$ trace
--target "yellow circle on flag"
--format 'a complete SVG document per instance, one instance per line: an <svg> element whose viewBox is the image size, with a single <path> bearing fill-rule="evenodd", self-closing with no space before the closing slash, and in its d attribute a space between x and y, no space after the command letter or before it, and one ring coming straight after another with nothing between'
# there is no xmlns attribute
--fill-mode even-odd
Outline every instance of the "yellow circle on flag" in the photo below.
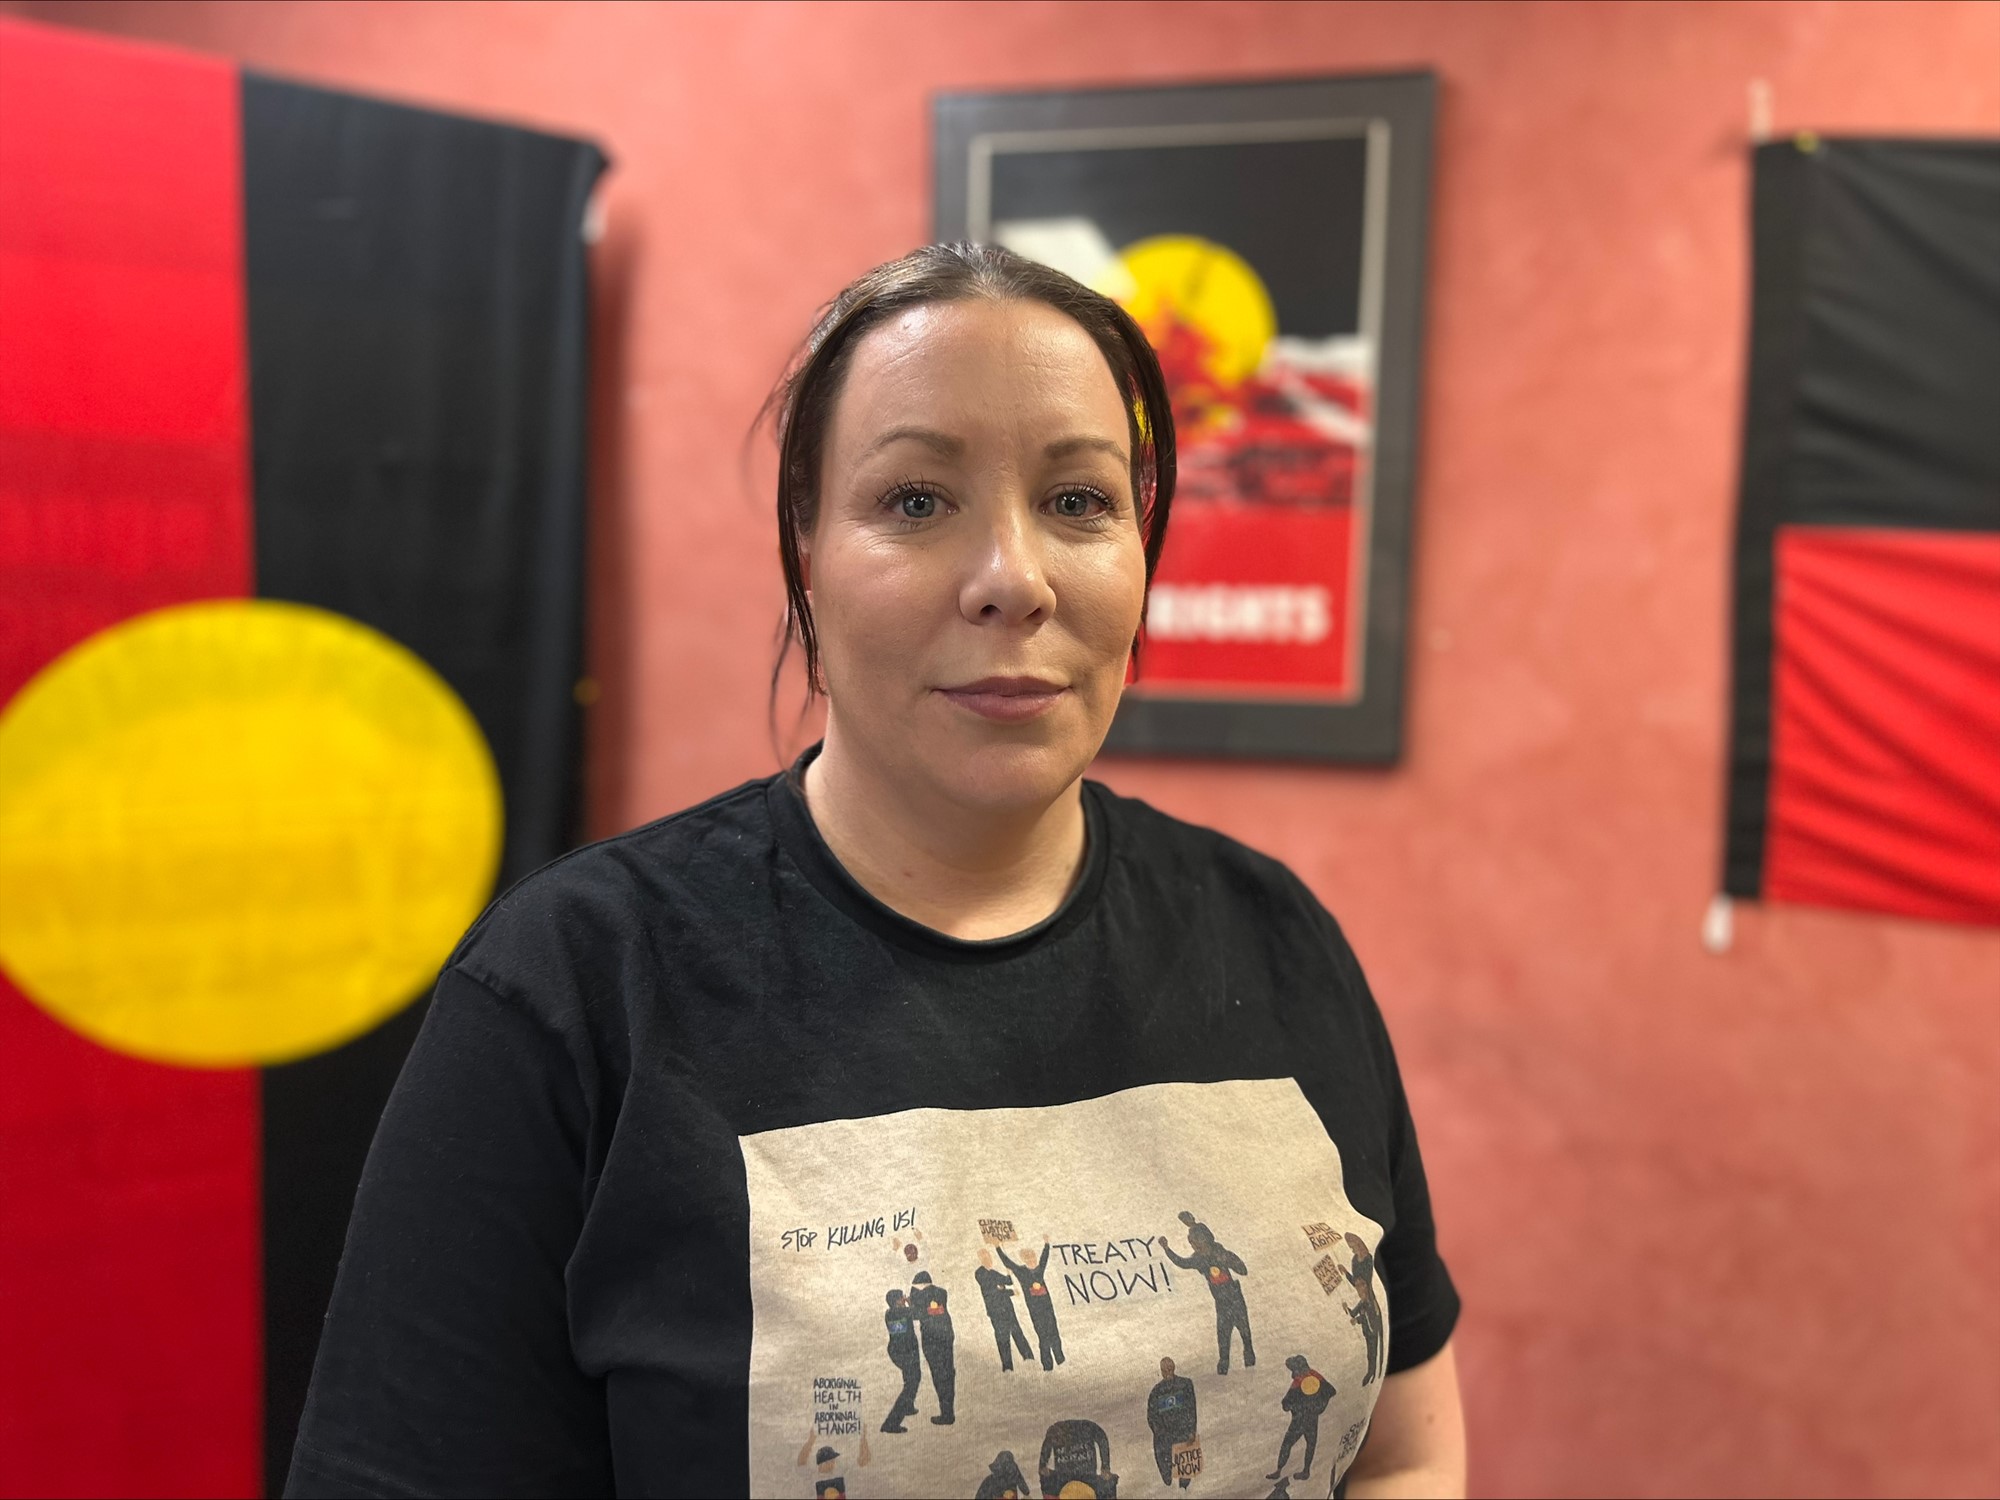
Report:
<svg viewBox="0 0 2000 1500"><path fill-rule="evenodd" d="M1301 1391L1308 1396L1316 1395L1321 1385L1320 1379L1313 1375L1308 1375L1301 1383Z"/></svg>
<svg viewBox="0 0 2000 1500"><path fill-rule="evenodd" d="M1203 363L1210 377L1231 386L1256 371L1278 326L1272 301L1258 274L1241 256L1212 240L1192 235L1162 235L1136 242L1118 254L1134 285L1127 298L1127 309L1151 336L1160 324L1176 318L1207 338L1210 347Z"/></svg>
<svg viewBox="0 0 2000 1500"><path fill-rule="evenodd" d="M53 661L0 711L0 964L34 1002L76 1031L112 1049L161 1062L217 1068L281 1062L328 1049L375 1027L423 990L488 896L498 867L503 819L498 772L474 717L449 686L410 650L350 618L298 604L228 599L165 608L109 627Z"/></svg>

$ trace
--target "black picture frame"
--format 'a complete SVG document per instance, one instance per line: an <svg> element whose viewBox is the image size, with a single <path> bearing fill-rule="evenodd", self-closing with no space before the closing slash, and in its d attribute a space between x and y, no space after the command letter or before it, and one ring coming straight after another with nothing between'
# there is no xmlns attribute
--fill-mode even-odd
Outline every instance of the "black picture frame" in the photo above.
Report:
<svg viewBox="0 0 2000 1500"><path fill-rule="evenodd" d="M1128 88L940 95L934 101L934 237L941 242L992 238L996 160L1021 154L1186 146L1250 148L1267 143L1360 138L1367 150L1358 294L1359 324L1374 348L1372 429L1367 460L1356 469L1354 501L1362 528L1350 559L1356 575L1345 584L1355 617L1348 647L1358 680L1339 700L1167 691L1141 685L1127 694L1105 746L1106 752L1372 764L1394 764L1402 751L1410 559L1415 491L1428 211L1437 81L1429 72ZM1314 182L1299 180L1298 194L1313 194Z"/></svg>

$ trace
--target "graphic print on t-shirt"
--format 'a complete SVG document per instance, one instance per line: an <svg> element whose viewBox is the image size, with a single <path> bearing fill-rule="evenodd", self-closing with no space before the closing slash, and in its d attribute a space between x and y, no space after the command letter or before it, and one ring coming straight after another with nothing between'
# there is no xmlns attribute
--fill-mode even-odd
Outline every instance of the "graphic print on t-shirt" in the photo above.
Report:
<svg viewBox="0 0 2000 1500"><path fill-rule="evenodd" d="M867 1496L1329 1496L1364 1438L1386 1358L1386 1295L1373 1261L1383 1230L1349 1203L1338 1149L1292 1079L1150 1085L1063 1106L985 1110L922 1109L742 1136L751 1214L750 1276L754 1307L749 1430L752 1494L809 1497L824 1474L813 1459L836 1449L848 1495Z"/></svg>

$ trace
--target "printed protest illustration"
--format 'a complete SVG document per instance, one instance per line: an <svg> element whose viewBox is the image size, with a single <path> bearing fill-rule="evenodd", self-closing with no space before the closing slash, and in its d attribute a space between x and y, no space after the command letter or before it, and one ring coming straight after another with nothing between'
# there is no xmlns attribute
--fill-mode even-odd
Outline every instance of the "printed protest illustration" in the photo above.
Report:
<svg viewBox="0 0 2000 1500"><path fill-rule="evenodd" d="M886 1293L887 1309L884 1320L888 1335L887 1354L902 1378L902 1389L880 1428L883 1433L900 1433L904 1431L903 1421L918 1411L916 1396L922 1379L922 1360L914 1313L903 1289L893 1288Z"/></svg>
<svg viewBox="0 0 2000 1500"><path fill-rule="evenodd" d="M1016 1347L1023 1358L1033 1358L1033 1353L1021 1328L1015 1308L1015 1279L1013 1274L994 1269L994 1248L983 1246L979 1252L979 1267L973 1272L994 1334L1002 1371L1007 1372L1013 1370L1013 1354ZM992 1221L982 1221L982 1233L986 1224Z"/></svg>
<svg viewBox="0 0 2000 1500"><path fill-rule="evenodd" d="M1012 1451L1003 1450L997 1454L975 1492L975 1500L1022 1500L1031 1493Z"/></svg>
<svg viewBox="0 0 2000 1500"><path fill-rule="evenodd" d="M1356 1292L1356 1303L1345 1306L1350 1319L1359 1326L1365 1339L1368 1357L1368 1371L1363 1380L1364 1384L1372 1383L1382 1372L1386 1349L1386 1326L1374 1283L1374 1257L1367 1243L1350 1231L1344 1237L1352 1253L1352 1264L1341 1272L1344 1279Z"/></svg>
<svg viewBox="0 0 2000 1500"><path fill-rule="evenodd" d="M1111 1451L1108 1437L1100 1425L1088 1419L1066 1419L1051 1424L1045 1433L1039 1463L1039 1476L1043 1495L1084 1499L1088 1497L1114 1497L1117 1492L1117 1476L1111 1467Z"/></svg>
<svg viewBox="0 0 2000 1500"><path fill-rule="evenodd" d="M1187 1229L1191 1253L1185 1257L1175 1253L1162 1236L1163 1251L1176 1265L1202 1273L1214 1302L1218 1356L1217 1375L1229 1373L1232 1332L1240 1334L1244 1366L1253 1367L1256 1361L1245 1299L1239 1278L1249 1273L1242 1259L1218 1243L1209 1227L1184 1210L1178 1216Z"/></svg>
<svg viewBox="0 0 2000 1500"><path fill-rule="evenodd" d="M1050 1108L977 1111L929 1109L773 1131L740 1139L751 1206L750 1488L754 1494L799 1494L803 1468L816 1496L975 1494L983 1497L1265 1494L1275 1438L1282 1475L1298 1454L1300 1478L1338 1477L1351 1462L1379 1387L1386 1295L1373 1269L1382 1229L1348 1200L1339 1152L1293 1080L1153 1085ZM1217 1160L1213 1141L1244 1133L1296 1143L1284 1153ZM955 1317L975 1288L981 1332L961 1351ZM1257 1363L1257 1338L1313 1355ZM1319 1448L1324 1418L1343 1439Z"/></svg>
<svg viewBox="0 0 2000 1500"><path fill-rule="evenodd" d="M944 1289L934 1285L929 1272L917 1272L910 1295L910 1304L916 1312L920 1346L939 1404L939 1413L930 1419L934 1424L949 1425L954 1421L955 1363L955 1335L948 1307L948 1296Z"/></svg>
<svg viewBox="0 0 2000 1500"><path fill-rule="evenodd" d="M1161 1358L1160 1379L1148 1396L1146 1415L1153 1437L1154 1458L1163 1484L1178 1482L1179 1487L1186 1490L1201 1471L1201 1459L1198 1435L1198 1396L1192 1380L1178 1374L1172 1358Z"/></svg>
<svg viewBox="0 0 2000 1500"><path fill-rule="evenodd" d="M1266 1476L1270 1480L1281 1480L1294 1445L1302 1439L1304 1444L1303 1468L1289 1477L1299 1480L1309 1479L1317 1446L1320 1419L1337 1392L1331 1382L1311 1367L1304 1355L1293 1355L1285 1361L1293 1381L1279 1403L1291 1416L1280 1445L1276 1469Z"/></svg>
<svg viewBox="0 0 2000 1500"><path fill-rule="evenodd" d="M846 1500L848 1485L844 1472L843 1454L829 1444L821 1443L816 1420L814 1430L810 1432L797 1457L796 1467L814 1469L814 1500ZM868 1465L870 1458L866 1438L863 1434L853 1467L860 1468Z"/></svg>
<svg viewBox="0 0 2000 1500"><path fill-rule="evenodd" d="M1045 1239L1038 1259L1030 1266L1019 1264L1002 1248L997 1251L1003 1263L1020 1284L1036 1335L1041 1368L1048 1370L1065 1359L1053 1301L1045 1274L1052 1246Z"/></svg>

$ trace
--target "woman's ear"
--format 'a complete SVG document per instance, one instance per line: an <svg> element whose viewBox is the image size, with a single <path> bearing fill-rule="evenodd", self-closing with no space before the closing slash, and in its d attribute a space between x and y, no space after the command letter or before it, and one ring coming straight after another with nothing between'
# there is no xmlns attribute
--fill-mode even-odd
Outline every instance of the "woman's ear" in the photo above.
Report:
<svg viewBox="0 0 2000 1500"><path fill-rule="evenodd" d="M801 543L798 554L801 586L809 602L812 590L811 555L805 544Z"/></svg>

